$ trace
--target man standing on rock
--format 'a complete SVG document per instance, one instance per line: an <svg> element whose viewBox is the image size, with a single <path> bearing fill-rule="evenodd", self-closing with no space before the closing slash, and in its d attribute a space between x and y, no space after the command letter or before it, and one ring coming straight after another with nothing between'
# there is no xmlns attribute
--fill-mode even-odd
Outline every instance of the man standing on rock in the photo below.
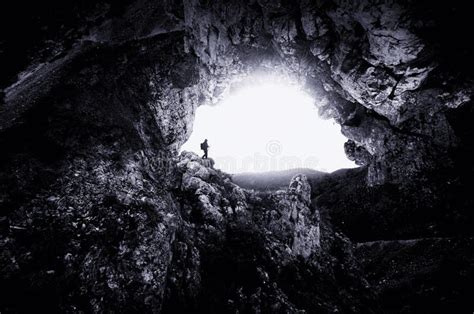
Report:
<svg viewBox="0 0 474 314"><path fill-rule="evenodd" d="M201 157L204 159L208 159L208 149L210 146L209 147L208 143L206 138L203 143L200 144L200 148L204 151L204 155Z"/></svg>

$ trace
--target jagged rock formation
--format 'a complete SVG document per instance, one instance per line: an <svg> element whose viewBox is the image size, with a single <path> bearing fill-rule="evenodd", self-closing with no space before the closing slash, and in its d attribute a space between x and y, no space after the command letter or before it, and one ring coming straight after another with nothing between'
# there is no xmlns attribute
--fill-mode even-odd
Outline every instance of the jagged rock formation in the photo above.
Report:
<svg viewBox="0 0 474 314"><path fill-rule="evenodd" d="M438 44L434 45L426 34L446 25L436 15L441 8L432 5L428 10L421 4L409 3L401 4L384 1L357 1L351 4L340 1L300 1L296 3L256 1L205 2L199 1L168 1L157 3L138 1L124 4L85 6L79 15L60 30L53 27L57 41L40 41L53 35L45 31L36 40L43 54L23 52L35 61L16 80L13 75L25 66L25 60L20 58L8 66L10 76L3 78L2 85L5 95L5 107L2 111L2 129L17 120L19 115L61 82L61 77L69 74L71 64L89 52L95 59L108 58L110 63L123 65L107 76L120 77L123 69L132 66L137 58L146 58L156 63L141 66L158 69L160 57L156 55L156 47L171 37L176 49L184 48L182 57L164 47L173 60L185 60L179 64L174 64L167 76L169 83L163 84L144 72L141 79L147 82L148 91L141 91L143 101L149 103L162 133L170 132L170 143L179 143L186 138L191 127L193 108L206 99L212 99L220 95L232 77L258 67L274 67L297 74L316 95L323 114L334 118L343 125L343 133L368 154L369 183L399 182L408 177L417 178L431 170L450 165L449 151L459 146L460 139L445 113L469 103L472 93L471 80L449 69L453 62L445 56L442 44L450 39L440 36ZM99 74L81 69L81 75L92 84L103 82ZM14 38L6 37L4 44L6 57L18 46ZM194 92L184 87L198 85L200 99L193 99ZM187 104L184 112L177 109L183 102ZM110 58L110 50L121 52ZM452 6L461 15L462 7ZM44 21L46 29L52 22ZM83 25L84 20L90 21L87 27ZM71 13L64 7L66 16ZM105 64L96 66L103 69ZM178 96L176 89L182 90ZM429 10L423 15L419 12Z"/></svg>
<svg viewBox="0 0 474 314"><path fill-rule="evenodd" d="M281 241L281 246L292 255L307 258L316 253L320 247L320 238L319 215L318 211L311 207L311 187L305 175L297 175L290 181L288 191L280 191L269 195L249 192L232 183L229 176L222 181L222 174L212 168L206 167L207 160L203 160L195 154L184 152L177 167L183 173L181 187L184 192L190 193L196 196L197 202L192 206L200 208L199 215L205 223L216 225L216 228L224 228L227 220L237 219L235 220L251 221L253 216L260 216L259 221L255 222L257 228L270 237L268 247ZM252 207L258 207L258 212L251 213L249 203L252 203Z"/></svg>
<svg viewBox="0 0 474 314"><path fill-rule="evenodd" d="M468 40L457 40L453 34L471 28L468 4L373 0L345 1L247 1L149 0L60 2L54 0L1 10L0 63L0 216L1 276L3 289L1 311L27 311L32 308L67 311L208 311L310 311L379 312L375 296L384 308L386 287L363 279L372 266L358 267L348 238L336 230L342 230L354 241L406 238L472 236L473 200L469 187L473 172L472 94L473 52ZM349 157L365 167L355 173L334 174L319 182L313 182L311 206L305 177L296 177L288 192L264 195L245 192L217 171L190 154L177 157L177 151L191 133L195 107L222 97L233 78L255 71L290 73L303 83L314 96L322 116L334 117L349 140L345 147ZM378 256L379 252L357 249L357 253ZM455 304L466 304L466 297ZM417 303L417 298L402 301Z"/></svg>
<svg viewBox="0 0 474 314"><path fill-rule="evenodd" d="M289 184L287 191L282 190L271 193L244 190L233 183L228 175L206 166L206 162L193 153L182 152L177 165L178 171L182 176L177 199L181 208L182 220L173 243L173 259L170 266L164 310L186 312L288 312L311 311L372 311L377 307L369 305L371 294L367 292L367 284L363 277L357 278L359 267L351 254L351 247L346 238L331 231L330 226L323 226L324 232L320 231L319 211L311 205L311 186L304 175L296 175ZM310 276L312 280L329 282L327 286L308 285L306 276ZM344 281L352 282L350 290L337 286Z"/></svg>

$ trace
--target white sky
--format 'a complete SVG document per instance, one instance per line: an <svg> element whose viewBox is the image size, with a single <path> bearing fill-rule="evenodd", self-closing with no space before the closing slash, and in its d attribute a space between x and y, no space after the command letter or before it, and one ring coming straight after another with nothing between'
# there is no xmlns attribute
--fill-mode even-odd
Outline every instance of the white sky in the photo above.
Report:
<svg viewBox="0 0 474 314"><path fill-rule="evenodd" d="M192 151L202 155L199 144L207 138L210 146L209 157L215 160L217 168L229 173L270 171L304 167L329 172L342 168L352 168L357 166L348 160L344 152L343 145L347 139L340 133L340 126L331 120L324 120L319 117L313 99L290 81L269 79L263 82L257 81L229 94L225 99L215 106L201 106L197 109L191 138L183 145L182 150Z"/></svg>

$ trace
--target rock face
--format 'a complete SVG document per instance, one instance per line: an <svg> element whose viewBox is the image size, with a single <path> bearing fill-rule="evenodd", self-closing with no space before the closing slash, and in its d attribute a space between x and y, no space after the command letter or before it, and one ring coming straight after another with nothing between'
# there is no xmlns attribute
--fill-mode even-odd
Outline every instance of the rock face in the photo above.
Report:
<svg viewBox="0 0 474 314"><path fill-rule="evenodd" d="M385 241L369 242L358 245L355 251L358 258L364 266L369 281L378 292L379 297L386 306L387 311L415 313L428 312L432 313L453 311L462 312L470 307L470 301L464 296L467 291L471 291L470 285L472 281L473 269L473 239L445 238L431 238L400 241ZM442 281L442 285L437 283Z"/></svg>
<svg viewBox="0 0 474 314"><path fill-rule="evenodd" d="M229 177L222 180L225 176L217 170L206 166L207 160L203 160L194 153L182 152L177 168L183 173L181 187L183 192L190 193L196 197L197 203L192 205L199 207L199 216L207 223L213 224L222 229L222 224L227 224L229 220L252 220L252 216L261 216L262 220L255 221L256 226L267 234L272 245L280 241L283 248L295 256L307 258L316 253L320 247L320 238L319 215L318 211L311 207L311 187L305 175L296 175L290 182L287 192L281 191L268 195L249 192L232 183ZM253 213L249 210L257 206L259 208L258 213Z"/></svg>
<svg viewBox="0 0 474 314"><path fill-rule="evenodd" d="M368 184L400 183L408 179L417 180L440 168L450 169L454 161L450 152L464 148L465 144L456 132L456 122L447 118L447 113L463 106L471 106L472 84L467 65L461 73L456 63L470 65L471 61L457 57L457 53L467 54L471 49L457 42L457 52L447 55L446 48L453 43L447 32L463 22L463 4L452 4L453 17L443 20L440 16L445 8L411 1L402 4L385 1L362 0L349 3L342 1L300 1L296 3L260 1L160 1L131 1L113 5L104 0L98 4L81 7L58 6L69 20L60 27L41 9L44 19L32 20L42 32L31 40L31 47L13 36L5 36L3 54L10 59L0 87L5 94L0 126L3 130L20 120L23 113L46 98L58 96L58 90L66 91L58 102L71 104L81 98L73 94L74 89L87 90L88 108L99 103L127 102L122 95L136 95L135 102L149 106L149 117L155 119L163 139L170 145L179 146L190 134L195 106L220 98L232 78L259 69L265 71L275 67L277 72L289 72L299 77L314 94L322 115L335 118L343 127L342 132L356 145L369 153L365 161L370 164ZM103 86L108 77L128 79L126 88L111 84ZM105 100L91 93L91 88L117 97ZM15 58L14 50L26 46L21 55ZM441 30L435 44L429 36ZM175 64L163 65L166 58ZM167 40L173 43L173 49L166 45ZM18 18L10 12L11 18Z"/></svg>
<svg viewBox="0 0 474 314"><path fill-rule="evenodd" d="M256 192L244 190L233 183L228 175L206 166L206 162L193 153L182 152L177 163L178 171L182 176L177 198L182 214L181 224L177 231L167 285L166 299L163 306L165 312L250 312L351 311L372 311L378 307L370 304L372 296L363 277L358 276L359 266L352 256L350 244L346 238L333 232L329 226L323 226L321 231L319 212L311 203L311 186L304 175L296 175L291 181L287 190L272 192ZM315 281L324 281L329 285L321 286L309 284L306 275ZM351 288L347 289L340 286L344 282L350 282Z"/></svg>
<svg viewBox="0 0 474 314"><path fill-rule="evenodd" d="M2 291L6 291L0 302L1 312L26 312L34 310L77 312L198 312L379 312L386 299L373 291L363 272L371 273L370 261L359 267L350 242L415 237L452 237L472 235L473 201L469 183L472 179L473 53L468 40L456 40L456 32L472 28L468 4L373 0L343 1L268 1L264 0L230 1L167 0L83 1L74 4L53 0L1 10L0 63L0 231ZM314 97L321 116L335 118L348 138L345 148L349 158L364 166L359 174L333 174L318 185L299 175L292 179L287 191L264 194L242 190L225 175L194 155L177 153L191 132L196 107L222 98L232 79L254 71L288 73L303 83ZM356 249L369 256L377 253Z"/></svg>

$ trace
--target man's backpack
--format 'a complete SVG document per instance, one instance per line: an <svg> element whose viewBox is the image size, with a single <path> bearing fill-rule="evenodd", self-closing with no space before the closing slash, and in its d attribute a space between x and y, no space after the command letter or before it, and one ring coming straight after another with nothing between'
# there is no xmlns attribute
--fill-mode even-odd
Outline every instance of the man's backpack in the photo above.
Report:
<svg viewBox="0 0 474 314"><path fill-rule="evenodd" d="M200 147L203 151L205 148L205 143L204 142L200 144Z"/></svg>

